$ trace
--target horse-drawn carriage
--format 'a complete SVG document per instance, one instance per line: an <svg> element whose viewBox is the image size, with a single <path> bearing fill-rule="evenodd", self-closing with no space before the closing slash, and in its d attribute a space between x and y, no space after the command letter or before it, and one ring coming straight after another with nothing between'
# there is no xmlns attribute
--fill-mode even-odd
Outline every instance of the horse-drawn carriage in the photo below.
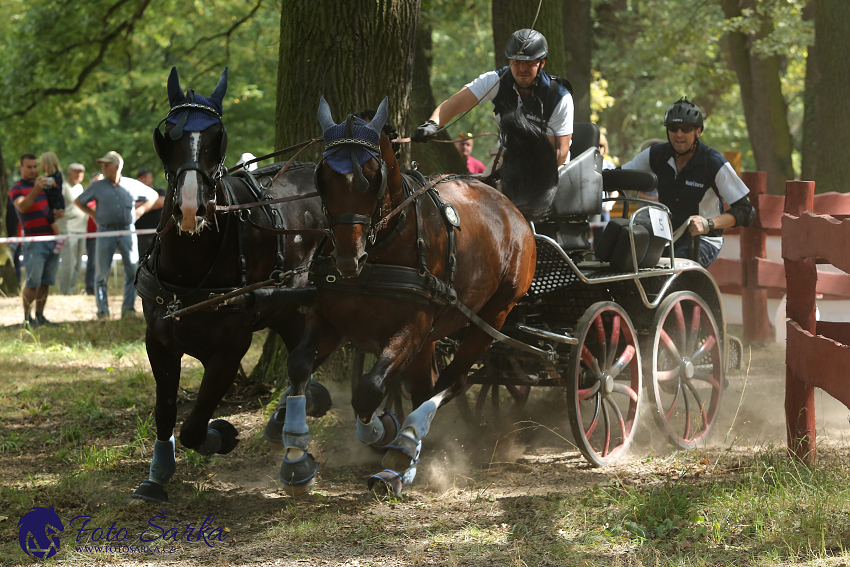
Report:
<svg viewBox="0 0 850 567"><path fill-rule="evenodd" d="M369 479L398 491L414 477L422 443L440 406L458 396L463 404L470 383L481 390L473 406L480 409L489 391L494 404L503 386L518 404L526 400L531 388L552 387L566 394L568 416L579 448L593 464L606 465L625 453L634 438L645 384L657 419L675 445L692 448L703 441L716 421L725 380L727 339L719 290L710 275L694 261L661 257L672 236L666 208L654 202L624 199L638 210L610 222L591 255L586 237L588 215L601 211L603 188L648 190L655 176L624 172L602 175L596 126L578 126L572 148L575 158L561 171L559 184L533 184L512 200L470 176L439 176L430 181L401 172L386 132L387 100L369 123L351 115L336 125L323 98L318 112L326 150L317 166L262 168L257 179L224 175L223 163L227 140L220 114L227 73L209 99L181 89L173 70L168 89L172 108L153 138L169 182L161 230L140 271L137 286L144 299L148 354L157 383L157 437L149 474L134 496L155 501L168 500L164 487L176 469L174 430L180 359L185 352L201 360L205 369L197 404L180 429L181 443L203 454L228 453L238 444L236 428L224 420L208 421L233 379L254 330L272 327L287 345L290 385L266 429L265 438L282 443L286 450L279 477L287 494L305 494L315 481L318 465L309 452L308 416L326 411L311 385L312 372L334 351L349 342L378 356L375 365L356 380L352 398L357 439L384 452L384 470ZM398 398L402 373L408 377L414 407L402 421L381 406ZM547 137L536 129L527 143L535 156L552 151ZM307 266L314 289L303 287ZM306 303L306 318L297 308ZM512 154L504 153L506 170Z"/></svg>

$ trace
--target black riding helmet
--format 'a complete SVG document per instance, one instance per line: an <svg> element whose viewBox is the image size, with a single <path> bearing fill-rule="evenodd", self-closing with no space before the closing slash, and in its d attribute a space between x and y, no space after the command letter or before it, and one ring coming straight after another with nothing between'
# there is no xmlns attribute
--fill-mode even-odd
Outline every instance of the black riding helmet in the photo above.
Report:
<svg viewBox="0 0 850 567"><path fill-rule="evenodd" d="M671 105L665 113L663 125L666 127L673 125L690 125L704 130L704 120L703 115L698 106L683 97Z"/></svg>
<svg viewBox="0 0 850 567"><path fill-rule="evenodd" d="M510 60L515 60L528 61L541 59L546 57L548 53L548 45L544 36L540 33L531 29L522 29L513 33L507 43L505 50L505 57Z"/></svg>

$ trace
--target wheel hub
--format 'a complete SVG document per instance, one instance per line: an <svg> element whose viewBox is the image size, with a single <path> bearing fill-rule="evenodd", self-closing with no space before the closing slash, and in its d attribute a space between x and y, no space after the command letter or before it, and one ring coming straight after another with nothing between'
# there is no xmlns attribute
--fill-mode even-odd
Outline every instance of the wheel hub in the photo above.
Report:
<svg viewBox="0 0 850 567"><path fill-rule="evenodd" d="M682 369L684 373L685 377L689 379L693 377L695 372L695 368L693 362L688 358L683 358L682 363Z"/></svg>
<svg viewBox="0 0 850 567"><path fill-rule="evenodd" d="M611 375L606 372L603 375L601 379L601 386L604 394L607 395L613 392L614 386L614 379Z"/></svg>

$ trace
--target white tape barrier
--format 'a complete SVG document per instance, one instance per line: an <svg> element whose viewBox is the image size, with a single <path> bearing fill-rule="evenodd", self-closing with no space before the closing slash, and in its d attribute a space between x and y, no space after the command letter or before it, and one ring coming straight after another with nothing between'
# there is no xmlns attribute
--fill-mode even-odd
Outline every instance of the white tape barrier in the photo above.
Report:
<svg viewBox="0 0 850 567"><path fill-rule="evenodd" d="M134 234L138 235L155 234L157 229L139 229L137 230L126 230L108 231L89 233L76 233L53 235L47 235L24 237L16 237L0 238L0 243L16 243L63 240L86 238L95 238L113 236L131 235Z"/></svg>

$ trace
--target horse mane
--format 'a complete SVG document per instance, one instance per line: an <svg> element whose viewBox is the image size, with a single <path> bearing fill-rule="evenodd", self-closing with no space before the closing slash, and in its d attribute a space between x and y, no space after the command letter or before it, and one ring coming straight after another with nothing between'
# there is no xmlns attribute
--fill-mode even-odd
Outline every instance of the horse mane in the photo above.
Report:
<svg viewBox="0 0 850 567"><path fill-rule="evenodd" d="M527 219L534 221L542 220L548 216L551 205L557 192L558 170L556 153L547 135L537 126L530 122L522 111L517 110L502 116L500 127L500 136L503 149L502 166L499 170L503 192Z"/></svg>

